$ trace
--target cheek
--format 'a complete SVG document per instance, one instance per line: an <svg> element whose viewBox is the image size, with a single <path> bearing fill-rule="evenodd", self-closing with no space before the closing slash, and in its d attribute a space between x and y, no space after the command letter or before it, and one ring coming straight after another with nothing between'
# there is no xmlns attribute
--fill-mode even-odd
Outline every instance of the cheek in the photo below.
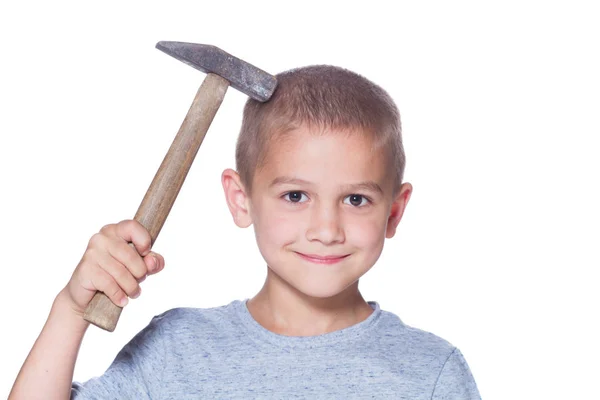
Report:
<svg viewBox="0 0 600 400"><path fill-rule="evenodd" d="M382 246L385 238L385 223L381 223L381 218L369 218L355 221L349 225L349 227L346 231L347 240L349 240L355 245L365 249L376 249Z"/></svg>
<svg viewBox="0 0 600 400"><path fill-rule="evenodd" d="M257 234L270 243L285 244L294 240L299 227L298 223L293 213L279 211L275 209L272 209L268 212L262 213L262 215L255 224L255 229L257 230Z"/></svg>

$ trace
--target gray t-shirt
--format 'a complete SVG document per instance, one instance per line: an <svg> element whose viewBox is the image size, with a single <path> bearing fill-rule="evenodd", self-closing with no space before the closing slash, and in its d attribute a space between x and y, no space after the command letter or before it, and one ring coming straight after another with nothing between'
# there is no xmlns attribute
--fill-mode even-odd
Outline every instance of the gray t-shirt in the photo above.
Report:
<svg viewBox="0 0 600 400"><path fill-rule="evenodd" d="M225 306L204 309L190 308L176 308L157 316L122 349L104 375L91 379L83 384L73 382L72 399L365 399L456 399L465 400L480 399L474 379L464 358L458 349L435 335L406 325L393 313L381 310L378 302L369 302L374 311L366 320L347 328L318 336L294 337L276 334L262 327L250 314L245 301L236 300Z"/></svg>

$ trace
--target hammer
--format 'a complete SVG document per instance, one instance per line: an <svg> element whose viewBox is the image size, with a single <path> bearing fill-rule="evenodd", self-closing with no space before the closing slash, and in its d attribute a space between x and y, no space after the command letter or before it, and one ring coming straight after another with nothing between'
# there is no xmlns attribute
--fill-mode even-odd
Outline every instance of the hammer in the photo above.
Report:
<svg viewBox="0 0 600 400"><path fill-rule="evenodd" d="M209 127L230 85L260 102L268 101L277 86L276 78L252 65L229 54L214 46L190 43L161 41L156 44L156 48L199 70L207 73L178 132L145 195L134 218L148 230L151 236L151 243L154 243L169 213ZM123 308L116 305L103 293L98 290L85 310L84 319L105 330L113 333Z"/></svg>

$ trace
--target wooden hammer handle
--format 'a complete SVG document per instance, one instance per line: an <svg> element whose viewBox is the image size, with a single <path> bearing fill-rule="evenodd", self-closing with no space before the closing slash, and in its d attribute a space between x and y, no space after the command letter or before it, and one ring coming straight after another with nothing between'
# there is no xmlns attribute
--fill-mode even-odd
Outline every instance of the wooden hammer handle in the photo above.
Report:
<svg viewBox="0 0 600 400"><path fill-rule="evenodd" d="M229 86L229 82L218 75L209 73L205 78L173 142L143 199L134 218L148 230L154 243L171 209L209 127L222 101ZM110 332L114 331L123 308L116 305L102 292L97 292L85 310L84 319L97 326Z"/></svg>

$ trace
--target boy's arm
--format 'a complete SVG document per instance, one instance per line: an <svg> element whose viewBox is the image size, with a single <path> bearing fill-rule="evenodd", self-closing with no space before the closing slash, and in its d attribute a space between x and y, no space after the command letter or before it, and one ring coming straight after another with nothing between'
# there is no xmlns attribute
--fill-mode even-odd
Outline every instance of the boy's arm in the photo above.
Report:
<svg viewBox="0 0 600 400"><path fill-rule="evenodd" d="M150 251L151 239L149 232L138 222L133 220L126 220L116 224L107 225L92 237L84 254L67 285L56 297L46 323L18 375L8 400L33 399L69 399L71 395L71 386L76 358L84 335L89 325L83 318L84 311L97 291L104 292L115 305L126 306L128 297L136 298L140 293L139 283L147 276L159 272L164 266L164 259L158 254Z"/></svg>
<svg viewBox="0 0 600 400"><path fill-rule="evenodd" d="M19 373L8 400L27 399L69 399L74 368L78 352L89 323L71 309L64 289L55 299L48 318L40 334Z"/></svg>

